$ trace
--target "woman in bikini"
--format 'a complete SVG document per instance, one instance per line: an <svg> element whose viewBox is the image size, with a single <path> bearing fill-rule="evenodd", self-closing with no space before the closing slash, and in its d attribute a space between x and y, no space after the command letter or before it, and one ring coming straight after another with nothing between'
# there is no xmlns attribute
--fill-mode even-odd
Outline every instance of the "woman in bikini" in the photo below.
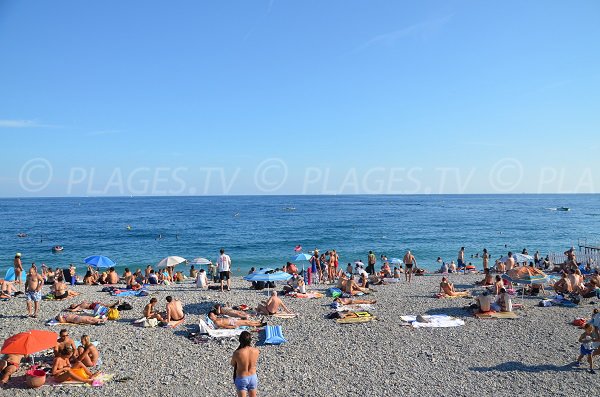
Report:
<svg viewBox="0 0 600 397"><path fill-rule="evenodd" d="M20 365L21 361L24 357L24 355L16 354L7 354L4 359L0 360L0 385L6 385L11 377L18 369Z"/></svg>
<svg viewBox="0 0 600 397"><path fill-rule="evenodd" d="M71 363L70 361L73 351L70 347L65 347L54 360L51 373L55 380L60 383L68 381L77 381L86 383L91 385L94 381L93 377L95 376L85 365L80 362Z"/></svg>

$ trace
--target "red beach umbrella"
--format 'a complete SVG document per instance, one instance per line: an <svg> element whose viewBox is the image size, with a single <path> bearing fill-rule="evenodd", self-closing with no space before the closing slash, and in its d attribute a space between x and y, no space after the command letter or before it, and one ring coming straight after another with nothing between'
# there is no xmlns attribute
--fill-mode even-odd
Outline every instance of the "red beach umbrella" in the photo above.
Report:
<svg viewBox="0 0 600 397"><path fill-rule="evenodd" d="M12 336L5 340L0 353L5 354L18 354L27 355L36 353L53 347L56 345L58 336L55 332L40 330L30 330L32 331L23 332Z"/></svg>

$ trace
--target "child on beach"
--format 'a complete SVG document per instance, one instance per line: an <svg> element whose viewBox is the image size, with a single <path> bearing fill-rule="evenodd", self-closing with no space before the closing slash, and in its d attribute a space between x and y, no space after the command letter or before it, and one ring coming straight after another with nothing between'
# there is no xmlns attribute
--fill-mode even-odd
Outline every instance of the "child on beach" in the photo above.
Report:
<svg viewBox="0 0 600 397"><path fill-rule="evenodd" d="M594 374L595 372L593 368L593 357L595 349L594 348L594 342L600 342L600 338L597 333L594 332L594 326L590 323L585 325L583 334L579 337L580 347L580 354L576 361L576 366L579 367L582 359L586 356L590 367L590 373Z"/></svg>

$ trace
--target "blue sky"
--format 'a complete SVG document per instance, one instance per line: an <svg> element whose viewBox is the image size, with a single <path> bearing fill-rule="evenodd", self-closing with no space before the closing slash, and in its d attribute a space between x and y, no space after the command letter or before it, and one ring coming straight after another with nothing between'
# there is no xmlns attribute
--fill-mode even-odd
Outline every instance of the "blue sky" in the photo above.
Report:
<svg viewBox="0 0 600 397"><path fill-rule="evenodd" d="M0 163L0 196L193 194L489 193L600 192L599 128L600 124L600 1L270 1L197 2L121 1L86 2L76 1L26 2L0 0L0 131L4 148Z"/></svg>

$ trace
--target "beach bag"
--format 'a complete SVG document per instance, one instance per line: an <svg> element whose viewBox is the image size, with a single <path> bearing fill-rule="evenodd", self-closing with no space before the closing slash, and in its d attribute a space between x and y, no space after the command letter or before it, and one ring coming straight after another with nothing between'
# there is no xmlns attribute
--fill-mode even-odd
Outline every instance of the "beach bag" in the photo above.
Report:
<svg viewBox="0 0 600 397"><path fill-rule="evenodd" d="M34 366L26 372L25 381L28 388L36 388L40 387L45 384L46 378L46 372L40 369L36 366Z"/></svg>
<svg viewBox="0 0 600 397"><path fill-rule="evenodd" d="M127 302L125 302L116 307L120 311L127 310L131 310L133 309L132 305Z"/></svg>
<svg viewBox="0 0 600 397"><path fill-rule="evenodd" d="M110 320L114 320L112 321L119 319L119 310L115 308L110 308L108 311L107 315L107 319Z"/></svg>
<svg viewBox="0 0 600 397"><path fill-rule="evenodd" d="M342 295L342 291L340 289L332 287L332 288L327 289L326 295L329 297L337 298L341 296Z"/></svg>
<svg viewBox="0 0 600 397"><path fill-rule="evenodd" d="M574 320L573 320L572 324L575 326L580 327L584 327L586 324L586 319L584 318L578 318Z"/></svg>

